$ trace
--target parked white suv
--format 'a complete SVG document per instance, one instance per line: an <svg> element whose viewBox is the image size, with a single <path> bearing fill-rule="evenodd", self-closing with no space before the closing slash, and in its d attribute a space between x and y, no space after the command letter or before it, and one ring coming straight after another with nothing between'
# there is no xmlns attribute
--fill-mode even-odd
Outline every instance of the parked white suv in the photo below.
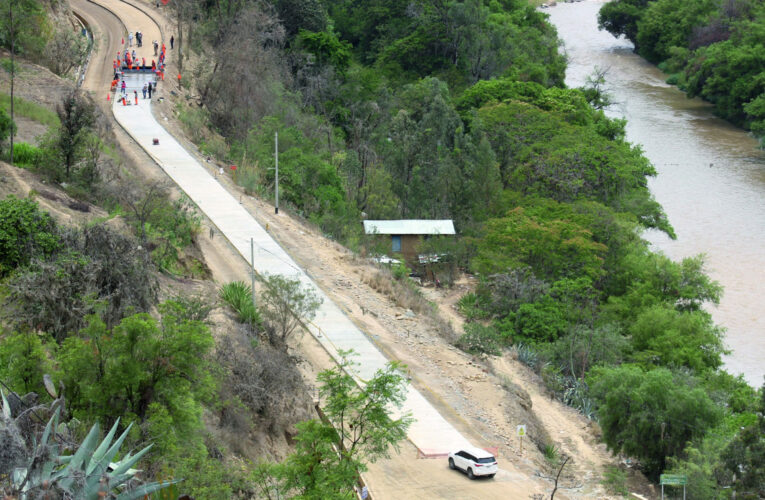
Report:
<svg viewBox="0 0 765 500"><path fill-rule="evenodd" d="M497 462L494 456L490 453L482 449L474 447L469 447L458 450L449 454L448 462L451 469L459 469L465 472L471 480L478 476L486 476L490 478L494 476L498 469Z"/></svg>

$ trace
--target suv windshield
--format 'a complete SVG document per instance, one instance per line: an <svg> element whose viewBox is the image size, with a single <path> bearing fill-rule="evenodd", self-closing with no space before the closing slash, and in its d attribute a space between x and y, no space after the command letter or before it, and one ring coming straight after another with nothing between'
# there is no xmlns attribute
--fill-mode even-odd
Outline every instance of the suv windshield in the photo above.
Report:
<svg viewBox="0 0 765 500"><path fill-rule="evenodd" d="M480 458L476 461L477 463L486 464L493 463L495 462L495 458L493 457L488 457L486 458Z"/></svg>

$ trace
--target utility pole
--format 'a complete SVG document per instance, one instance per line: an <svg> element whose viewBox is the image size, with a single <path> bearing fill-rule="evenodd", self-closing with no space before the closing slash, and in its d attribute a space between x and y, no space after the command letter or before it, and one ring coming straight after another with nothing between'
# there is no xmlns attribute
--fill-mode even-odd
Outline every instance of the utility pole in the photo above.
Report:
<svg viewBox="0 0 765 500"><path fill-rule="evenodd" d="M254 238L251 238L251 290L252 300L253 306L256 306L255 291L255 277L254 254Z"/></svg>
<svg viewBox="0 0 765 500"><path fill-rule="evenodd" d="M275 134L275 214L279 214L279 180L278 157L278 130Z"/></svg>
<svg viewBox="0 0 765 500"><path fill-rule="evenodd" d="M15 70L15 29L13 17L13 0L9 0L9 24L10 30L11 52L10 56L11 60L11 71L10 94L11 98L10 109L11 126L10 135L10 164L13 165L14 161L14 128L13 124L14 116L14 92Z"/></svg>

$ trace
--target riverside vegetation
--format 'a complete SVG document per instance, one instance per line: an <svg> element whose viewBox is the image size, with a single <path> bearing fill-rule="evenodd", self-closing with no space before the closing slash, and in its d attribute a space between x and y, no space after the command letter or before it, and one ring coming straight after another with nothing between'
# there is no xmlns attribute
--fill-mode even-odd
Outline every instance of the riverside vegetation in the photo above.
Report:
<svg viewBox="0 0 765 500"><path fill-rule="evenodd" d="M765 141L765 47L762 42L765 31L765 4L755 0L732 0L718 1L702 0L691 2L672 0L615 0L604 5L599 14L599 25L616 36L623 35L634 43L636 52L669 74L668 83L676 84L691 97L698 96L712 103L720 116L751 131Z"/></svg>
<svg viewBox="0 0 765 500"><path fill-rule="evenodd" d="M248 192L269 196L273 189L273 135L279 133L280 192L288 208L355 250L371 251L360 229L360 218L453 218L461 238L449 245L450 265L477 274L480 285L459 304L469 321L457 345L472 352L499 353L509 348L541 374L552 394L599 421L610 449L633 456L652 479L665 471L688 473L692 498L758 497L764 484L763 392L722 370L723 333L703 307L717 302L723 290L706 276L702 256L676 262L651 251L640 232L651 227L674 236L670 222L648 191L646 179L656 173L637 147L624 140L624 121L607 118L598 76L584 89L564 88L565 62L553 27L525 1L277 0L270 2L172 2L186 90L193 102L178 105L178 116L205 153L238 165L237 180ZM382 410L365 415L357 405L369 397L338 369L320 376L333 427L315 420L299 425L294 453L279 464L233 466L216 459L200 422L204 407L231 423L251 418L276 428L282 393L301 393L302 383L284 346L284 310L259 310L288 290L308 317L312 301L289 283L273 283L253 311L251 291L242 284L227 286L222 293L243 321L245 334L214 346L201 304L172 298L159 303L149 269L156 265L172 273L177 259L138 251L125 263L130 273L99 263L100 255L85 254L77 242L94 230L105 241L116 237L104 229L62 230L28 201L5 200L26 223L5 228L10 258L3 269L6 302L12 311L2 343L0 374L17 392L42 392L43 373L63 382L71 412L80 422L133 423L131 443L156 443L147 457L153 475L184 478L183 486L198 499L243 496L319 498L348 496L355 473L404 433L407 422L381 418L369 425L390 430L390 440L335 453L330 446L357 425L343 418L384 417ZM36 279L53 279L43 266L78 270L82 280L115 272L123 284L139 278L139 289L103 289L99 279L86 287L44 285L79 305L68 309L67 327L32 316L48 298L24 293ZM193 214L181 215L188 225L169 222L181 209L154 210L152 185L130 201L103 194L127 219L140 241L165 238L178 249L185 238L158 237L152 231L194 228ZM377 409L400 399L401 378L392 366L375 380ZM77 175L61 160L35 164L46 175Z"/></svg>

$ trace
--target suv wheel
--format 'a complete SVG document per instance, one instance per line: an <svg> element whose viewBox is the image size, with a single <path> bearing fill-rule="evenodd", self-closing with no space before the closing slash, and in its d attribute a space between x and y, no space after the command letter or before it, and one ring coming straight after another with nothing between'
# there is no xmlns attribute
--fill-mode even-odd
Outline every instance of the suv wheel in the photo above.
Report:
<svg viewBox="0 0 765 500"><path fill-rule="evenodd" d="M472 468L468 468L467 473L468 478L472 480L475 479L475 475L473 473Z"/></svg>
<svg viewBox="0 0 765 500"><path fill-rule="evenodd" d="M449 464L449 468L453 470L456 468L454 461L452 458L449 458L448 462Z"/></svg>

